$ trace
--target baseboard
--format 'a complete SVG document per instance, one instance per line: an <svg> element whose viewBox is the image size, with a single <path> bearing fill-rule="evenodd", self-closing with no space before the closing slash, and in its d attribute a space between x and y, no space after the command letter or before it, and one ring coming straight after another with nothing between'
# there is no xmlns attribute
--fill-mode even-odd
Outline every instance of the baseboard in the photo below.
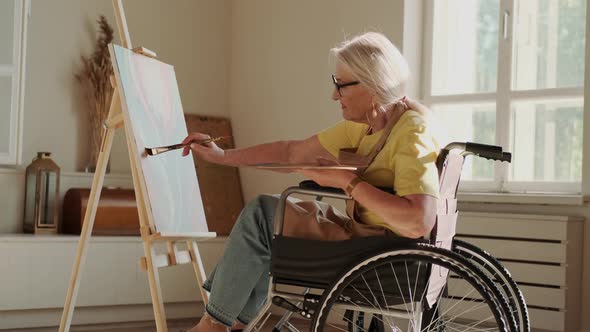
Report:
<svg viewBox="0 0 590 332"><path fill-rule="evenodd" d="M152 326L154 321L153 310L151 304L108 306L94 307L76 307L72 322L72 331L100 331L109 326L120 327L127 325L131 327L138 326ZM38 332L55 331L59 325L62 312L61 308L53 309L0 311L0 331ZM203 314L203 302L186 302L184 303L166 303L165 308L167 320L195 320Z"/></svg>
<svg viewBox="0 0 590 332"><path fill-rule="evenodd" d="M150 321L131 322L113 323L81 325L72 326L70 330L72 332L77 332L116 331L129 330L127 329L154 331L156 330L156 325L154 321ZM168 329L185 329L188 327L193 326L197 323L199 318L195 318L191 319L184 319L168 320L167 325ZM59 327L44 327L40 328L30 328L10 330L14 332L54 332Z"/></svg>

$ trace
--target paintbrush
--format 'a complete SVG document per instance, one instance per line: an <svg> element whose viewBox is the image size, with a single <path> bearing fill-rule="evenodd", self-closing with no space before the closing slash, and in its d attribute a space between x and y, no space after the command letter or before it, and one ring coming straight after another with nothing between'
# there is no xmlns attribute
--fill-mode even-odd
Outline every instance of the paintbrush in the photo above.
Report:
<svg viewBox="0 0 590 332"><path fill-rule="evenodd" d="M150 148L145 149L146 153L151 156L178 149L189 146L192 144L205 144L218 141L222 139L230 138L232 136L222 136L218 137L201 140L193 140L188 143L184 144L181 143L167 146Z"/></svg>

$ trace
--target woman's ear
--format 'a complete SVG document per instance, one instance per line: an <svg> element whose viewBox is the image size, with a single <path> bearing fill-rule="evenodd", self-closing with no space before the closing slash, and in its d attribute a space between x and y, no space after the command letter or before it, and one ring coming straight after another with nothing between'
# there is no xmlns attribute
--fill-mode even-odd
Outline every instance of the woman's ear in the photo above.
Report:
<svg viewBox="0 0 590 332"><path fill-rule="evenodd" d="M371 95L371 102L372 112L372 114L374 118L376 116L375 112L379 110L381 106L377 101L376 95L372 94L374 95Z"/></svg>

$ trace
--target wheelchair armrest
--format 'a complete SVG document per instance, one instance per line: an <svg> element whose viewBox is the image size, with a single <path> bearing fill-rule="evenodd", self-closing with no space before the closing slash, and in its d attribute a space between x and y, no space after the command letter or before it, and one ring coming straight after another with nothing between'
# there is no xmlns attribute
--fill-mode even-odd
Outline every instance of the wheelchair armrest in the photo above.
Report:
<svg viewBox="0 0 590 332"><path fill-rule="evenodd" d="M308 189L320 191L324 191L327 193L341 194L345 194L343 190L339 188L329 187L325 187L320 185L314 181L310 180L306 180L299 183L299 188L306 189ZM393 188L381 187L376 187L379 189L390 194L396 194L396 192Z"/></svg>
<svg viewBox="0 0 590 332"><path fill-rule="evenodd" d="M322 191L327 193L340 194L345 194L345 193L342 189L333 187L325 187L320 185L314 181L310 180L306 180L299 183L299 188L306 189L308 189L318 191Z"/></svg>

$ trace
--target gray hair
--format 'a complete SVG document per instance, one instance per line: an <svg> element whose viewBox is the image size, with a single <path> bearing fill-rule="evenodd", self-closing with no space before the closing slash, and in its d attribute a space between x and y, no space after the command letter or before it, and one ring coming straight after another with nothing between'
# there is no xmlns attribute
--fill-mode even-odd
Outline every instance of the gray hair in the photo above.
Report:
<svg viewBox="0 0 590 332"><path fill-rule="evenodd" d="M401 99L404 95L405 89L405 83L409 80L410 74L408 63L397 48L387 37L380 33L374 32L369 32L357 36L343 42L331 50L338 61L347 66L358 81L359 81L374 94L375 100L380 107L386 107L395 103Z"/></svg>

